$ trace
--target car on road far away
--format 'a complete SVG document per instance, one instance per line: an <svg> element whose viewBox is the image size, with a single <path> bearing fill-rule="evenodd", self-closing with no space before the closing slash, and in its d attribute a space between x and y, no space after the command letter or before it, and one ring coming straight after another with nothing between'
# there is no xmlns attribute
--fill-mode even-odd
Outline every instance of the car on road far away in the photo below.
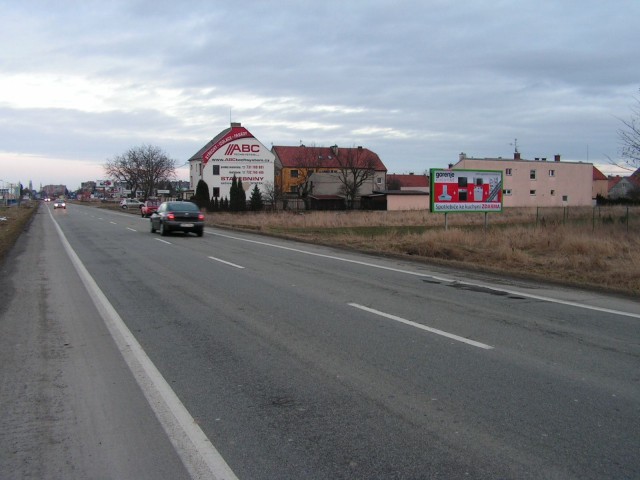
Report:
<svg viewBox="0 0 640 480"><path fill-rule="evenodd" d="M140 208L142 218L143 217L150 217L152 213L154 213L158 208L160 204L161 203L157 200L147 200Z"/></svg>
<svg viewBox="0 0 640 480"><path fill-rule="evenodd" d="M66 202L62 199L56 199L53 204L54 210L58 208L66 209Z"/></svg>
<svg viewBox="0 0 640 480"><path fill-rule="evenodd" d="M195 233L199 236L203 236L204 226L204 215L195 203L178 201L172 201L170 202L163 202L154 213L150 216L151 233L159 231L161 235L165 236L174 231L191 232Z"/></svg>
<svg viewBox="0 0 640 480"><path fill-rule="evenodd" d="M143 203L137 199L125 198L120 201L120 207L123 209L134 208L138 208L138 209L142 207Z"/></svg>

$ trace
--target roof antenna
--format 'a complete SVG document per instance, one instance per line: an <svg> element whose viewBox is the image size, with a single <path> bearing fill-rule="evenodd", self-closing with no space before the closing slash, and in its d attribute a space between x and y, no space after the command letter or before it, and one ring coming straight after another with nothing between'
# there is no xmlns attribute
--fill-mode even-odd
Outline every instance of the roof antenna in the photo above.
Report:
<svg viewBox="0 0 640 480"><path fill-rule="evenodd" d="M514 146L514 153L519 153L518 148L517 141L517 137L512 144L511 142L510 145Z"/></svg>

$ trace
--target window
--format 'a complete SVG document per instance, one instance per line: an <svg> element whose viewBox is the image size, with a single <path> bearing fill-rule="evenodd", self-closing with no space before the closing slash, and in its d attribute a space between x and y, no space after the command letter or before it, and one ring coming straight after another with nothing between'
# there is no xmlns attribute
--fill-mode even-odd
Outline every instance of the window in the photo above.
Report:
<svg viewBox="0 0 640 480"><path fill-rule="evenodd" d="M216 176L220 175L220 165L213 165L213 175Z"/></svg>
<svg viewBox="0 0 640 480"><path fill-rule="evenodd" d="M532 189L531 191L530 189L530 194L531 196L535 196L536 194L536 190Z"/></svg>
<svg viewBox="0 0 640 480"><path fill-rule="evenodd" d="M383 178L380 177L376 178L376 182L377 184L381 184L382 183L382 179Z"/></svg>
<svg viewBox="0 0 640 480"><path fill-rule="evenodd" d="M550 171L549 169L549 177L555 177L555 170L551 169Z"/></svg>
<svg viewBox="0 0 640 480"><path fill-rule="evenodd" d="M298 170L291 170L290 174L291 178L298 178L298 172L299 174Z"/></svg>
<svg viewBox="0 0 640 480"><path fill-rule="evenodd" d="M296 185L290 187L290 193L298 193L298 186L294 186Z"/></svg>
<svg viewBox="0 0 640 480"><path fill-rule="evenodd" d="M511 168L507 168L505 169L505 173L507 176L511 176L512 174L512 170Z"/></svg>
<svg viewBox="0 0 640 480"><path fill-rule="evenodd" d="M219 198L220 196L220 188L218 187L213 187L213 197L215 198Z"/></svg>
<svg viewBox="0 0 640 480"><path fill-rule="evenodd" d="M535 180L536 178L536 171L537 170L534 169L530 170L530 178L531 180Z"/></svg>
<svg viewBox="0 0 640 480"><path fill-rule="evenodd" d="M510 189L504 189L503 191L503 195L507 196L511 196L512 194L512 190Z"/></svg>
<svg viewBox="0 0 640 480"><path fill-rule="evenodd" d="M562 201L565 202L569 201L568 200L568 196L567 195L563 195L562 197Z"/></svg>
<svg viewBox="0 0 640 480"><path fill-rule="evenodd" d="M553 190L550 190L550 192L551 196L555 196L555 190L551 189Z"/></svg>

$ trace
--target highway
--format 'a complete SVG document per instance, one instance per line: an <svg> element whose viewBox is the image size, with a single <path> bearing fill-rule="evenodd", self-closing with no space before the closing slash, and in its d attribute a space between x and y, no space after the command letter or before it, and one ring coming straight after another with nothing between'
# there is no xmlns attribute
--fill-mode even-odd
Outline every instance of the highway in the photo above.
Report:
<svg viewBox="0 0 640 480"><path fill-rule="evenodd" d="M65 211L42 205L29 230L2 267L0 282L0 478L84 478L393 479L468 478L569 479L640 478L640 302L634 299L449 269L208 227L204 237L150 234L149 220L127 213L70 204Z"/></svg>

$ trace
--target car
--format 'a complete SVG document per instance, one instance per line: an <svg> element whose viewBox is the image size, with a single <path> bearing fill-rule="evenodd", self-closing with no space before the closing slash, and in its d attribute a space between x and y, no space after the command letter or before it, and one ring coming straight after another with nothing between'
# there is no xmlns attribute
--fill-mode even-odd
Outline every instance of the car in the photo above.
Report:
<svg viewBox="0 0 640 480"><path fill-rule="evenodd" d="M174 231L181 231L185 233L193 232L200 237L203 235L205 219L204 215L195 203L183 201L171 201L161 203L157 210L150 216L151 233L158 231L163 237Z"/></svg>
<svg viewBox="0 0 640 480"><path fill-rule="evenodd" d="M129 208L141 208L143 204L140 200L128 198L127 198L120 200L120 207L125 210Z"/></svg>
<svg viewBox="0 0 640 480"><path fill-rule="evenodd" d="M159 201L155 200L147 200L140 208L142 218L143 217L150 217L153 212L157 211L157 210L160 203Z"/></svg>
<svg viewBox="0 0 640 480"><path fill-rule="evenodd" d="M54 210L58 208L66 209L66 202L63 200L65 199L56 199L53 204L54 208Z"/></svg>

